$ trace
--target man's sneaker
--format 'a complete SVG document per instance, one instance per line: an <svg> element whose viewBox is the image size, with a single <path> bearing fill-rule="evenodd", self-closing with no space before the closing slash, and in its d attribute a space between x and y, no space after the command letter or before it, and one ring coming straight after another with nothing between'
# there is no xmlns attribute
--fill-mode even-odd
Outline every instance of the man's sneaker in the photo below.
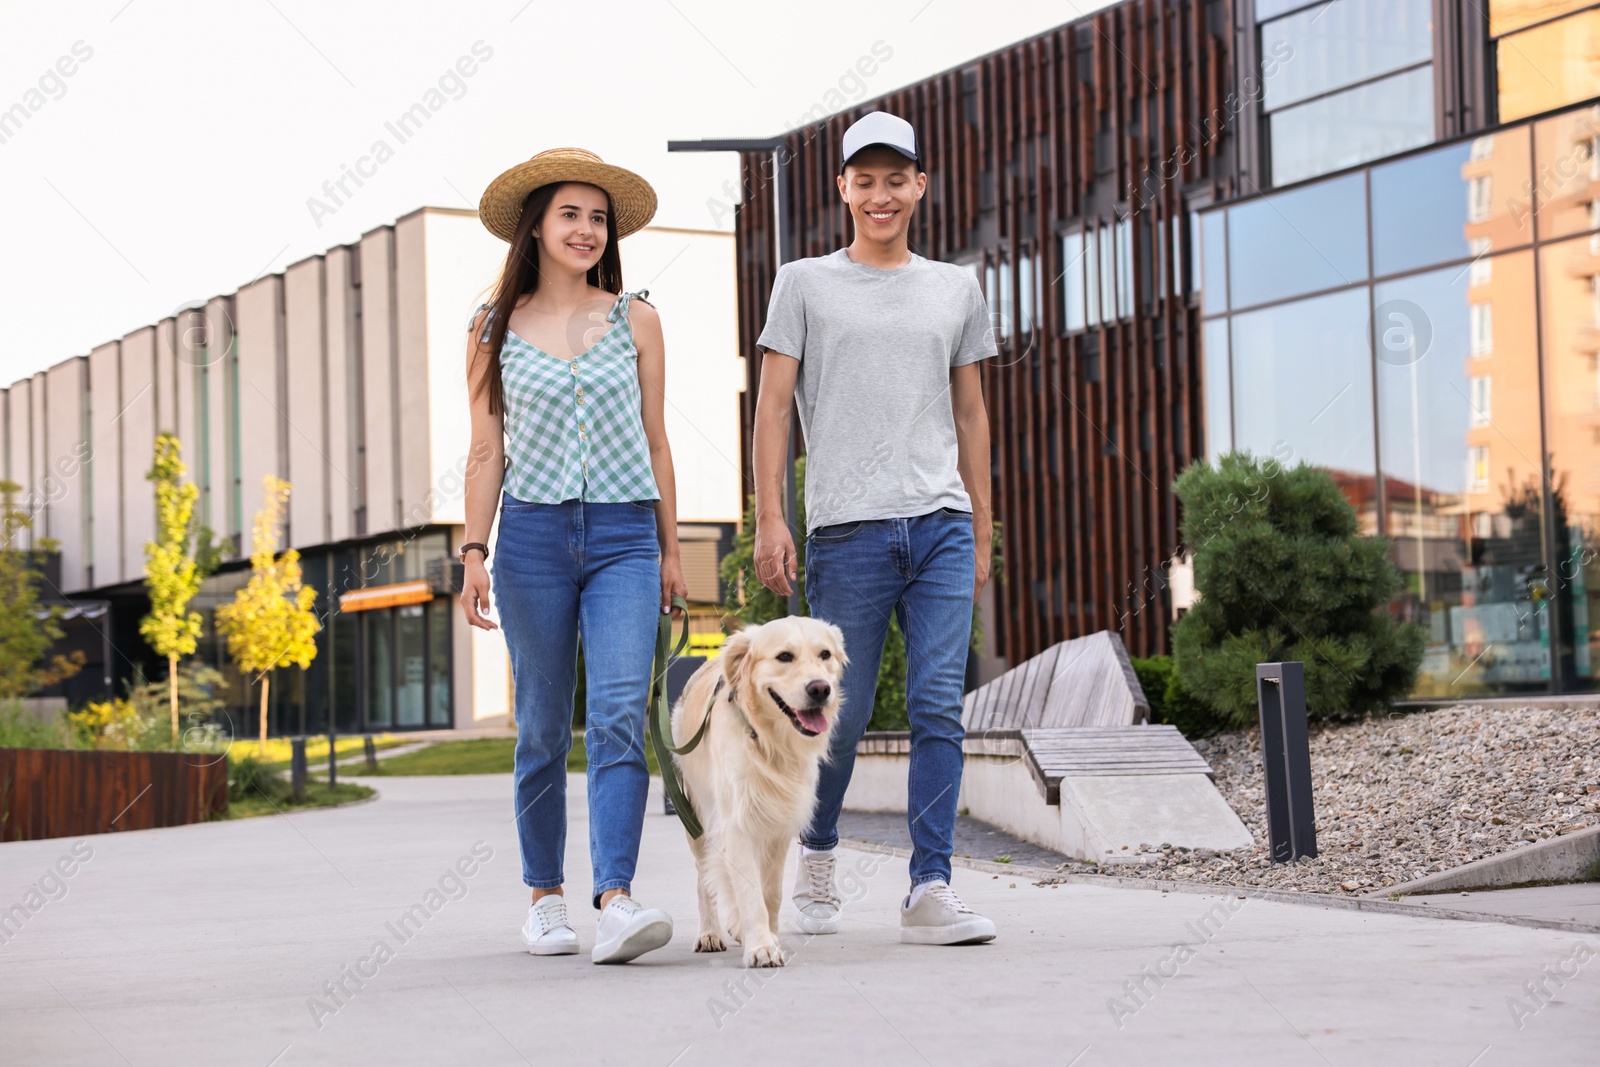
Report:
<svg viewBox="0 0 1600 1067"><path fill-rule="evenodd" d="M647 909L625 894L617 894L603 909L597 926L596 941L591 960L596 964L623 963L665 945L671 940L673 930L671 918L662 909Z"/></svg>
<svg viewBox="0 0 1600 1067"><path fill-rule="evenodd" d="M569 922L564 897L558 894L548 894L530 906L527 920L520 933L531 954L540 955L574 954L579 951L578 937Z"/></svg>
<svg viewBox="0 0 1600 1067"><path fill-rule="evenodd" d="M832 934L839 930L841 900L835 882L835 851L808 853L802 848L791 900L796 909L799 928L804 932L812 934Z"/></svg>
<svg viewBox="0 0 1600 1067"><path fill-rule="evenodd" d="M979 915L968 908L945 881L927 882L915 905L911 905L909 893L901 908L901 941L905 943L939 945L949 945L985 942L996 938L996 927L992 921Z"/></svg>

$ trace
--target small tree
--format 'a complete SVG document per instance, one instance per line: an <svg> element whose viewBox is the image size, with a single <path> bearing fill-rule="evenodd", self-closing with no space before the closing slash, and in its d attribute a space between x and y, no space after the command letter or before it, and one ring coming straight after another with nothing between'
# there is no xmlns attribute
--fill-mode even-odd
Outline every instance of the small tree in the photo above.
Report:
<svg viewBox="0 0 1600 1067"><path fill-rule="evenodd" d="M140 632L153 649L168 660L168 684L172 743L176 748L179 730L178 657L194 654L203 621L199 613L187 610L189 603L199 590L204 576L192 550L194 509L199 487L183 480L186 470L177 436L163 431L157 438L153 465L145 477L155 484L157 540L145 543L145 579L152 610L141 620Z"/></svg>
<svg viewBox="0 0 1600 1067"><path fill-rule="evenodd" d="M73 676L86 661L82 652L52 656L48 664L40 665L53 643L65 636L60 624L61 608L39 608L40 557L59 548L52 539L39 539L34 550L17 549L13 542L17 531L32 527L31 515L14 504L22 486L8 480L0 480L0 522L3 526L3 543L0 547L0 699L15 699Z"/></svg>
<svg viewBox="0 0 1600 1067"><path fill-rule="evenodd" d="M261 683L260 708L260 739L266 742L270 670L290 663L305 669L316 655L315 635L321 626L313 610L317 591L303 585L298 552L292 548L276 556L282 513L290 494L290 484L269 475L264 480L264 504L253 519L252 576L231 602L216 609L218 631L227 637L229 652L242 672L257 675Z"/></svg>
<svg viewBox="0 0 1600 1067"><path fill-rule="evenodd" d="M1304 663L1308 711L1315 717L1351 717L1383 708L1414 686L1424 649L1424 633L1413 623L1402 624L1382 608L1401 590L1401 577L1388 558L1389 540L1358 536L1357 514L1328 472L1303 464L1291 469L1238 452L1220 457L1217 469L1202 461L1189 466L1173 487L1183 506L1183 538L1194 550L1194 580L1201 597L1173 628L1174 659L1182 688L1213 706L1227 726L1245 727L1257 716L1256 663L1296 660Z"/></svg>

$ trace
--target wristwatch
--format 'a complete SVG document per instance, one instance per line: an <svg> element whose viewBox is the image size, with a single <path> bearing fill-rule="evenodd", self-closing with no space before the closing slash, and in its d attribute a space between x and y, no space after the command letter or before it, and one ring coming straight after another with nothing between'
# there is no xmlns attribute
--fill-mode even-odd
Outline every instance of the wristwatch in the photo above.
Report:
<svg viewBox="0 0 1600 1067"><path fill-rule="evenodd" d="M468 551L475 549L482 551L484 561L486 564L489 554L488 548L485 544L476 542L472 542L461 545L458 551L460 559L464 564L466 561L466 555Z"/></svg>

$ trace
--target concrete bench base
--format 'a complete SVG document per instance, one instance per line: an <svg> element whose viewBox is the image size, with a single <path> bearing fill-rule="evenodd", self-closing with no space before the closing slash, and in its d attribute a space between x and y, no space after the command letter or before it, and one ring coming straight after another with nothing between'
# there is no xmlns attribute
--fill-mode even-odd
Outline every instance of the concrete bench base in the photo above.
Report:
<svg viewBox="0 0 1600 1067"><path fill-rule="evenodd" d="M1063 776L1058 783L1059 804L1048 804L1018 742L1013 751L997 751L1001 744L968 741L958 805L972 815L1036 844L1081 859L1105 863L1130 861L1141 844L1224 850L1251 846L1253 838L1205 773ZM906 812L909 756L901 753L859 752L843 806L854 811Z"/></svg>

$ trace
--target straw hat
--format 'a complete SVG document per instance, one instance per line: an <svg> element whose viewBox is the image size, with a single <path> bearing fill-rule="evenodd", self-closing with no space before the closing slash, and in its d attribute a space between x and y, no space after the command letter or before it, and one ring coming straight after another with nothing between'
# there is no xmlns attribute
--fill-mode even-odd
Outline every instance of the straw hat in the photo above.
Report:
<svg viewBox="0 0 1600 1067"><path fill-rule="evenodd" d="M524 200L530 192L549 183L576 182L592 184L608 193L613 204L615 229L619 239L644 227L654 215L658 199L652 187L640 176L626 169L605 163L595 154L579 148L557 148L540 152L528 160L509 168L489 184L480 202L480 219L491 233L508 242L513 240Z"/></svg>

